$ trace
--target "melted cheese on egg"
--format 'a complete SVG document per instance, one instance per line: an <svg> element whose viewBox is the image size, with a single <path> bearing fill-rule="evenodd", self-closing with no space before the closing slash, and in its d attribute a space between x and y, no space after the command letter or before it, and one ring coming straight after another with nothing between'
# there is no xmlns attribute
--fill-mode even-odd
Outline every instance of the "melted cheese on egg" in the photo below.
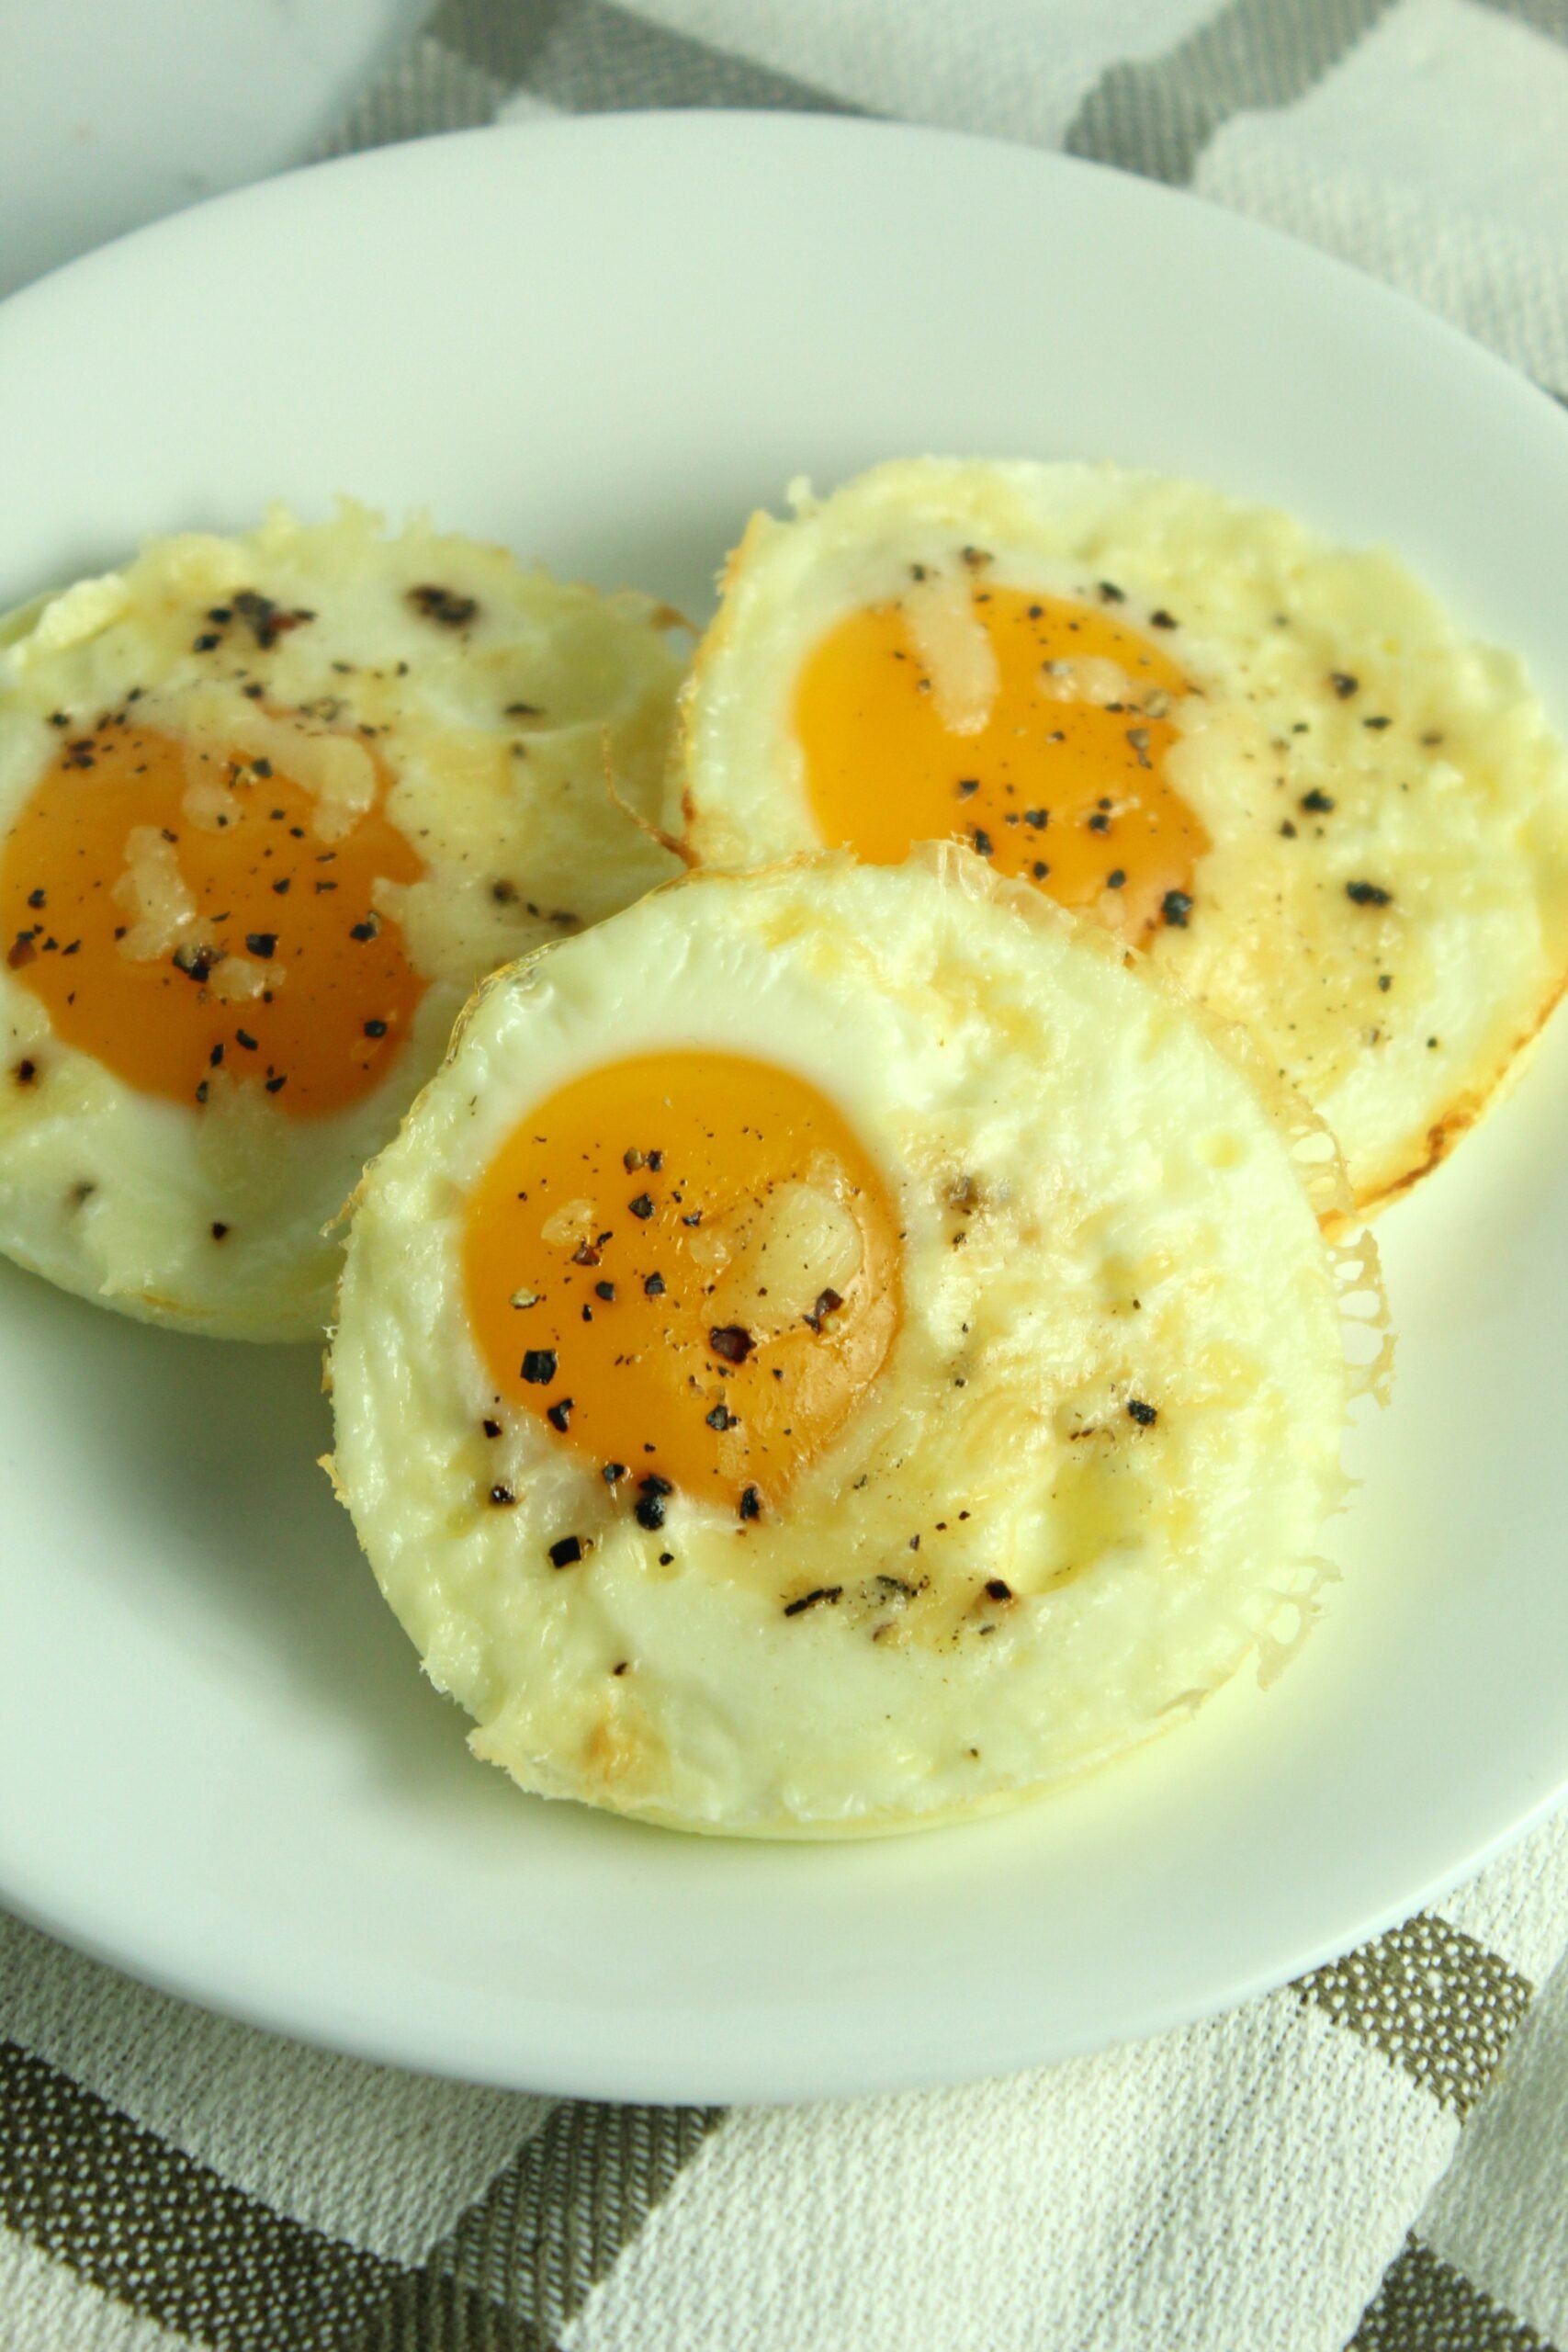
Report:
<svg viewBox="0 0 1568 2352"><path fill-rule="evenodd" d="M1318 1230L1328 1172L1320 1129L1310 1182L1272 1100L1194 1016L1103 935L959 851L876 867L829 853L745 876L699 876L491 979L468 1011L446 1064L366 1178L355 1210L332 1356L336 1480L378 1579L434 1678L477 1718L471 1745L526 1787L691 1828L796 1836L914 1826L1022 1795L1176 1722L1252 1653L1270 1653L1313 1613L1348 1388L1337 1264Z"/></svg>
<svg viewBox="0 0 1568 2352"><path fill-rule="evenodd" d="M1516 662L1471 642L1393 558L1326 548L1285 516L1228 501L1201 486L1092 468L928 461L882 466L818 503L797 489L794 521L755 516L728 568L721 610L694 662L665 814L703 863L740 865L827 842L886 860L919 838L953 838L1152 955L1198 1001L1247 1030L1336 1131L1363 1208L1416 1182L1472 1120L1556 1000L1568 972L1568 761Z"/></svg>
<svg viewBox="0 0 1568 2352"><path fill-rule="evenodd" d="M605 598L522 571L506 551L414 526L390 538L365 511L347 507L334 523L307 526L279 509L248 537L155 541L126 570L44 601L7 631L0 653L0 1250L60 1284L134 1314L229 1336L304 1338L324 1322L339 1248L323 1230L438 1058L465 995L482 973L545 938L591 924L671 872L674 861L643 831L663 761L680 661L665 636L671 616L640 597Z"/></svg>
<svg viewBox="0 0 1568 2352"><path fill-rule="evenodd" d="M949 626L938 635L920 604L934 578L925 577L897 599L851 613L826 632L801 665L792 715L811 813L821 839L883 864L902 861L916 842L955 834L1003 872L1040 883L1058 903L1088 911L1143 944L1174 910L1190 909L1194 865L1211 844L1200 820L1168 780L1165 758L1176 737L1170 713L1190 686L1167 651L1098 609L1014 587L987 585L977 567L947 578Z"/></svg>

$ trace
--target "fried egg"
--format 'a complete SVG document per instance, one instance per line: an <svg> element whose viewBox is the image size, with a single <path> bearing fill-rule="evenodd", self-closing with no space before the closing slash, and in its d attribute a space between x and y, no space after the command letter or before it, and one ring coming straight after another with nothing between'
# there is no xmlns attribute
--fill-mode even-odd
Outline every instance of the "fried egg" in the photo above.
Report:
<svg viewBox="0 0 1568 2352"><path fill-rule="evenodd" d="M1114 941L958 848L928 846L897 867L822 853L742 876L697 875L489 978L462 1019L449 1057L358 1192L331 1351L336 1482L380 1585L434 1681L477 1720L469 1745L526 1788L698 1831L808 1837L915 1826L1006 1803L1178 1723L1247 1658L1280 1656L1317 1605L1322 1522L1340 1498L1349 1293L1373 1323L1381 1312L1371 1248L1336 1253L1319 1228L1338 1166L1324 1131Z"/></svg>
<svg viewBox="0 0 1568 2352"><path fill-rule="evenodd" d="M1472 642L1389 555L1327 547L1284 515L1239 504L1201 486L1095 467L929 461L885 464L818 503L797 485L793 520L755 516L728 570L721 609L694 662L665 820L703 862L742 865L820 844L848 844L868 860L899 860L917 838L950 836L1148 953L1201 1003L1241 1023L1335 1131L1361 1207L1381 1202L1422 1176L1473 1119L1556 1001L1568 967L1568 764L1517 661Z"/></svg>
<svg viewBox="0 0 1568 2352"><path fill-rule="evenodd" d="M506 551L415 525L394 536L351 505L327 525L305 525L279 508L246 537L181 537L151 543L125 571L85 582L19 616L0 650L0 1250L65 1288L135 1316L227 1337L299 1339L322 1329L341 1254L326 1227L445 1050L454 1017L479 976L545 939L592 924L678 869L637 820L656 811L682 659L670 639L671 614L634 594L607 597L522 569Z"/></svg>

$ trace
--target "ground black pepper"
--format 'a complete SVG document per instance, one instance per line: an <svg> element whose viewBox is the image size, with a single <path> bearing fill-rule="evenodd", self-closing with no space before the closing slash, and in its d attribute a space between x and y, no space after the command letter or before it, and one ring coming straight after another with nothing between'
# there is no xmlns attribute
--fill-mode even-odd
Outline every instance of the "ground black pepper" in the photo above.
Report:
<svg viewBox="0 0 1568 2352"><path fill-rule="evenodd" d="M473 620L479 609L476 599L456 594L448 588L432 584L421 584L407 591L406 602L422 616L441 626L456 628L465 628Z"/></svg>
<svg viewBox="0 0 1568 2352"><path fill-rule="evenodd" d="M834 1603L840 1600L842 1589L840 1585L828 1588L817 1588L784 1606L783 1613L787 1617L794 1617L822 1602Z"/></svg>

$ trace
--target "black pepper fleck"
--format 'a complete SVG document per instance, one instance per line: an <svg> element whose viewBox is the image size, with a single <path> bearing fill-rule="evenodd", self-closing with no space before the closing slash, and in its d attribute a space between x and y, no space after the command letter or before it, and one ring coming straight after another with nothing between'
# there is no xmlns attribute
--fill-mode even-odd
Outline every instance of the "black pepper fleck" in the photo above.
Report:
<svg viewBox="0 0 1568 2352"><path fill-rule="evenodd" d="M476 599L456 594L448 588L432 584L421 584L407 591L406 600L412 609L422 616L443 627L460 628L468 625L479 610Z"/></svg>
<svg viewBox="0 0 1568 2352"><path fill-rule="evenodd" d="M835 1603L840 1599L842 1589L840 1585L827 1588L818 1587L784 1606L783 1613L787 1617L794 1617L821 1603Z"/></svg>

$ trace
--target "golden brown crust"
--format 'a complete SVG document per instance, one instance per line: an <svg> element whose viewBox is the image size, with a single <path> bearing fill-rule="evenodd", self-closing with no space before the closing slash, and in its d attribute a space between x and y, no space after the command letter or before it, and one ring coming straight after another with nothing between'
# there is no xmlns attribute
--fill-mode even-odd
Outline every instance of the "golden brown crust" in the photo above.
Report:
<svg viewBox="0 0 1568 2352"><path fill-rule="evenodd" d="M1356 1198L1355 1207L1361 1216L1378 1216L1393 1201L1407 1193L1444 1161L1461 1136L1477 1125L1484 1114L1498 1102L1520 1072L1568 989L1568 972L1562 973L1551 989L1532 1023L1515 1038L1485 1084L1457 1099L1427 1131L1425 1157L1392 1179L1382 1182Z"/></svg>

